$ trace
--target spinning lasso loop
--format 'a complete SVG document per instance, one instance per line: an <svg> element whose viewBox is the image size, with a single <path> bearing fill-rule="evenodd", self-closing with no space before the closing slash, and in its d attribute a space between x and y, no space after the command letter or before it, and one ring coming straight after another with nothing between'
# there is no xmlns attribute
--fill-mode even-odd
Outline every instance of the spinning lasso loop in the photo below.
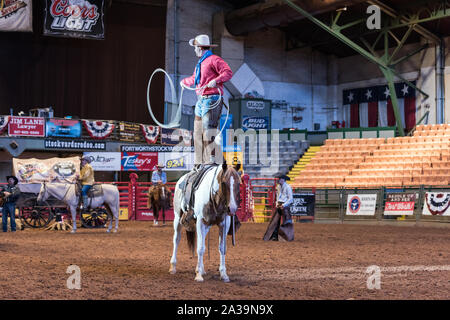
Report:
<svg viewBox="0 0 450 320"><path fill-rule="evenodd" d="M184 85L181 85L180 101L178 102L173 82L170 76L164 69L159 68L154 70L149 80L147 90L147 103L149 112L152 118L157 125L163 128L175 128L180 126L181 122L182 99L185 89L193 91L200 90L201 96L207 87L208 86L204 86L199 88L191 88ZM178 108L174 118L167 124L163 124L158 121L154 115L152 111L150 100L150 93L151 83L154 75L159 72L163 72L166 76L168 78L171 89L172 100L174 104L178 104ZM207 108L208 111L213 109L221 105L223 94L218 87L219 97L215 103L211 104L211 106ZM222 128L217 135L214 140L216 143L216 138L218 138L217 144L221 143L220 142L222 132L224 129L228 120L229 114L229 109L227 106L227 114L225 122Z"/></svg>

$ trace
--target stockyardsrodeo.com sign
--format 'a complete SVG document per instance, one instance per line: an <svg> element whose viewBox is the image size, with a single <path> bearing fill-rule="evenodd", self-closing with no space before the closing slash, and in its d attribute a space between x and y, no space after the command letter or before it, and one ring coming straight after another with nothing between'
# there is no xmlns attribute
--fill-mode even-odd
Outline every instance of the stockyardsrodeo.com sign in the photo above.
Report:
<svg viewBox="0 0 450 320"><path fill-rule="evenodd" d="M46 0L46 5L44 27L44 35L68 37L81 38L104 39L104 0Z"/></svg>
<svg viewBox="0 0 450 320"><path fill-rule="evenodd" d="M44 142L44 147L47 149L62 149L81 150L85 149L90 150L106 150L106 142L92 142L80 140L70 140L46 139Z"/></svg>

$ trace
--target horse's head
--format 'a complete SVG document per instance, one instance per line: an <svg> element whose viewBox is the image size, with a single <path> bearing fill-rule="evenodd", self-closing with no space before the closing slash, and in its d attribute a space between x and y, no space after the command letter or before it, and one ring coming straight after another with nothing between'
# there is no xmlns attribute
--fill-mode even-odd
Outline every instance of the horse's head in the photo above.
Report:
<svg viewBox="0 0 450 320"><path fill-rule="evenodd" d="M48 191L46 184L46 182L43 182L41 185L40 191L38 195L37 200L38 203L43 201L47 200L49 196Z"/></svg>
<svg viewBox="0 0 450 320"><path fill-rule="evenodd" d="M226 203L229 209L231 215L235 214L239 206L240 198L240 187L241 179L238 171L240 167L240 163L236 167L228 166L225 162L222 166L222 170L218 177L219 187L219 192L221 196L225 198Z"/></svg>

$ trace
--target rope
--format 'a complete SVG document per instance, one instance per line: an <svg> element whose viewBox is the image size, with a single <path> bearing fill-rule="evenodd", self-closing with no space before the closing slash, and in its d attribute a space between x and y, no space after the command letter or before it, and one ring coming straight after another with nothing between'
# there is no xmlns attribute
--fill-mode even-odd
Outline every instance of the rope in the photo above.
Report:
<svg viewBox="0 0 450 320"><path fill-rule="evenodd" d="M188 87L181 82L181 90L179 103L176 94L174 85L172 80L168 73L162 68L156 68L152 74L149 79L147 89L147 104L149 112L152 118L157 125L163 128L175 128L180 126L181 122L181 115L183 95L185 89L193 91L200 90L199 95L203 95L204 91L208 86L204 86L199 88L194 88ZM152 111L150 100L150 93L151 83L154 76L157 72L162 72L168 78L171 90L172 102L179 105L176 113L173 119L167 124L160 123L156 118ZM221 105L223 94L218 87L219 98L212 105L206 108L209 111ZM225 127L229 117L229 108L225 106L227 110L226 120L222 128L213 140L218 144L220 143L220 138L216 141L217 138L220 137Z"/></svg>

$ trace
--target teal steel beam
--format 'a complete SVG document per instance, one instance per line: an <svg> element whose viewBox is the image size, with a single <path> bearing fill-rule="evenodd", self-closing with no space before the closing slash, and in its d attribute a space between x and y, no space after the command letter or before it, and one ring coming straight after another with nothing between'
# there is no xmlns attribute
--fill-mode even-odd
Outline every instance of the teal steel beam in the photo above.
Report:
<svg viewBox="0 0 450 320"><path fill-rule="evenodd" d="M394 74L408 85L421 93L427 98L428 95L409 81L403 78L393 67L400 62L405 60L423 49L423 47L393 62L392 61L404 44L412 31L416 28L418 23L450 16L450 10L439 10L435 11L427 18L419 19L418 15L412 16L409 20L404 17L400 17L391 21L390 25L383 28L377 38L373 47L363 39L361 39L370 51L367 51L340 32L343 29L361 23L361 19L343 26L336 25L341 13L341 12L333 19L331 27L316 18L290 0L283 0L286 4L303 15L311 21L353 49L358 53L370 61L377 64L387 80L397 125L400 135L404 137L404 131L399 110L397 97L395 92L394 79ZM402 26L409 26L408 30L400 41L389 31ZM384 53L382 57L378 57L375 52L375 46L382 36L384 36ZM397 41L397 46L394 50L393 54L389 56L389 34Z"/></svg>
<svg viewBox="0 0 450 320"><path fill-rule="evenodd" d="M389 66L392 67L406 60L412 56L416 54L429 47L429 45L427 42L426 44L417 49L412 51L406 55L391 63L390 64Z"/></svg>
<svg viewBox="0 0 450 320"><path fill-rule="evenodd" d="M405 135L401 117L398 105L398 101L395 89L394 80L394 75L390 69L388 69L380 68L384 75L388 83L392 105L396 120L397 128L401 137Z"/></svg>

